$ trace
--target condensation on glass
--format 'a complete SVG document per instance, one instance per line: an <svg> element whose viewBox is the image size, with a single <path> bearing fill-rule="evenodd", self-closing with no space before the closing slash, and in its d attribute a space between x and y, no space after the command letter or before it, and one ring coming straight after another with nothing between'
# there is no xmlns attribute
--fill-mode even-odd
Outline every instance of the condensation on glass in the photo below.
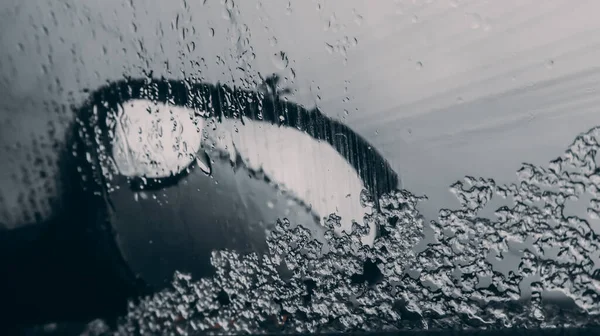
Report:
<svg viewBox="0 0 600 336"><path fill-rule="evenodd" d="M110 140L85 159L102 161L101 173L144 181L135 191L106 184L116 210L112 218L121 253L151 282L164 285L165 277L173 281L164 289L131 305L112 331L117 335L144 334L187 334L202 331L225 333L365 331L430 329L583 326L600 322L600 175L596 159L600 143L599 119L593 116L598 71L591 68L599 40L582 26L593 26L592 9L562 1L545 4L475 4L464 1L385 1L375 4L357 1L118 1L65 1L43 4L15 1L0 4L0 88L2 92L0 128L0 229L7 230L49 219L57 209L70 208L59 196L63 187L55 178L69 125L83 121L72 112L89 102L90 94L108 83L131 83L137 80L178 82L187 89L201 82L255 94L323 114L352 128L386 159L403 180L381 195L364 189L374 188L348 158L363 155L351 147L346 154L333 144L344 142L343 132L328 143L302 127L286 127L285 114L270 122L246 117L241 109L223 120L211 114L209 101L204 110L167 99L154 99L149 91L112 109L98 102L92 115L105 107ZM173 264L192 269L196 259L163 252L183 247L193 255L193 235L204 235L192 221L170 225L168 216L197 211L198 221L257 217L270 221L227 238L257 235L266 239L259 254L254 246L205 251L213 273L199 278L173 269ZM229 204L211 196L188 196L202 190L144 187L145 180L160 180L189 173L193 166L200 185L213 191L249 190ZM524 148L559 142L566 150L540 154L517 170L503 166L505 160L528 162ZM582 15L579 21L569 16L565 35L540 33L569 8ZM128 225L155 208L174 209L154 216L152 226ZM554 131L517 131L527 126L543 128L564 126L567 131L554 139ZM540 44L532 34L525 42L512 33L526 29L539 33ZM487 164L469 154L502 152ZM160 253L169 265L165 267L146 262ZM108 324L95 320L87 329L106 332ZM234 109L233 94L214 104ZM579 114L567 127L565 109ZM194 197L216 213L201 212L203 204L190 204ZM269 186L257 182L256 174L268 178ZM438 186L445 196L427 194ZM214 236L206 235L197 241L208 244ZM118 207L125 203L140 204L139 208ZM85 136L96 137L93 126Z"/></svg>

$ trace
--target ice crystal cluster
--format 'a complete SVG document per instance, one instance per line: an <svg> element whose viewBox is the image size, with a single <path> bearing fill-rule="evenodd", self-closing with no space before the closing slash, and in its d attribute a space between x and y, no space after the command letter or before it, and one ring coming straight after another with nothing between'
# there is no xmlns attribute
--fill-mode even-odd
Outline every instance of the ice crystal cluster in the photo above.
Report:
<svg viewBox="0 0 600 336"><path fill-rule="evenodd" d="M381 198L378 211L364 218L364 224L355 224L352 233L341 236L333 235L333 229L341 219L332 214L326 222L329 230L324 245L313 239L308 231L281 219L268 239L270 253L263 255L241 255L233 251L215 251L211 258L217 274L212 278L192 279L185 274L175 273L172 287L131 305L114 333L118 335L184 335L206 332L217 334L395 330L453 328L553 327L598 324L600 309L600 174L595 158L600 145L600 128L596 127L577 137L569 148L546 168L525 164L517 172L518 182L510 185L498 185L491 179L467 177L451 186L461 205L460 210L441 209L437 220L426 224L416 207L424 198L403 190ZM379 235L373 246L363 246L359 240L373 222L379 229ZM432 233L425 248L415 249L428 225ZM493 200L502 203L489 217L483 214ZM569 214L571 206L588 209L578 216ZM505 266L511 260L514 267Z"/></svg>

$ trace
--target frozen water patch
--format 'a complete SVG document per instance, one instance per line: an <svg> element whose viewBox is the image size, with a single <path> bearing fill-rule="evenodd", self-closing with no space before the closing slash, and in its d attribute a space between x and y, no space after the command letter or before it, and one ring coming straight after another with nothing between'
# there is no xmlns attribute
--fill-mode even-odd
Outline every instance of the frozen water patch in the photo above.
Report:
<svg viewBox="0 0 600 336"><path fill-rule="evenodd" d="M460 209L441 209L438 220L430 223L435 239L417 253L414 248L423 236L423 219L416 206L423 198L404 190L382 197L379 210L365 216L363 225L355 224L353 233L339 236L332 233L341 220L333 214L328 219L327 250L302 227L292 228L286 220L280 220L268 239L270 253L264 256L239 254L233 251L214 251L211 261L218 274L212 278L194 279L176 272L171 288L130 305L128 314L121 319L116 335L145 334L182 335L203 331L228 334L278 332L376 331L439 328L491 328L580 326L600 323L600 238L589 222L599 216L600 172L595 159L600 145L600 126L577 137L568 149L545 168L524 164L518 172L518 183L498 186L492 179L468 177L450 187L461 203ZM368 225L378 225L381 233L372 246L363 245L360 238ZM492 219L479 215L492 199L505 198ZM566 204L586 202L587 214L565 214ZM282 262L290 272L285 278L278 271ZM506 267L509 259L516 267Z"/></svg>

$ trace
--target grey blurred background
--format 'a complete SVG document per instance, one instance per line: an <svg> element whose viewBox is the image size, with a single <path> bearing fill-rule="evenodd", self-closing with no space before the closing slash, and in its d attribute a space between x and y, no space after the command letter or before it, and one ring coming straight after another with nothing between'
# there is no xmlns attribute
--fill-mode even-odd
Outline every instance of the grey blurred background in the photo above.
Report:
<svg viewBox="0 0 600 336"><path fill-rule="evenodd" d="M178 78L195 75L206 81L243 84L246 79L277 72L288 79L287 84L296 91L290 99L307 106L318 105L323 112L346 123L378 148L400 173L405 189L430 198L421 205L425 216L433 220L440 208L459 206L447 186L466 175L494 178L499 183L514 182L521 161L542 165L560 155L576 135L600 123L596 109L600 79L600 22L597 17L600 2L558 0L546 1L449 1L349 0L241 1L207 0L181 1L89 0L33 1L5 0L0 3L0 221L8 229L29 222L35 211L43 218L52 215L46 200L60 189L52 179L56 169L56 149L62 144L66 125L73 118L68 106L81 103L86 96L84 89L93 90L106 81L153 72L154 76Z"/></svg>

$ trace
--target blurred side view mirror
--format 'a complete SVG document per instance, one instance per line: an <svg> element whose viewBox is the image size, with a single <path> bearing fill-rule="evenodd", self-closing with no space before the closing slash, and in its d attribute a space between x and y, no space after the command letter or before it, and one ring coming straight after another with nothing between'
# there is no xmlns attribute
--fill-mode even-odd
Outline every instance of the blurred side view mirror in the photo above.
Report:
<svg viewBox="0 0 600 336"><path fill-rule="evenodd" d="M345 125L324 115L317 109L310 110L280 98L273 78L268 89L253 91L212 84L160 79L130 79L113 82L91 93L89 98L77 111L77 120L68 136L68 146L64 152L61 169L68 210L52 220L1 234L2 268L4 276L1 286L8 299L2 300L14 321L107 317L124 312L126 300L165 287L175 271L189 272L195 277L209 276L212 271L209 259L214 249L232 249L242 252L265 252L265 236L279 218L288 218L291 223L307 227L317 239L323 235L322 219L334 212L342 217L342 225L335 232L350 231L353 220L358 222L377 205L378 197L399 187L399 178L387 162L368 142ZM363 239L363 244L372 244L378 229L372 227ZM374 200L367 203L363 189Z"/></svg>

